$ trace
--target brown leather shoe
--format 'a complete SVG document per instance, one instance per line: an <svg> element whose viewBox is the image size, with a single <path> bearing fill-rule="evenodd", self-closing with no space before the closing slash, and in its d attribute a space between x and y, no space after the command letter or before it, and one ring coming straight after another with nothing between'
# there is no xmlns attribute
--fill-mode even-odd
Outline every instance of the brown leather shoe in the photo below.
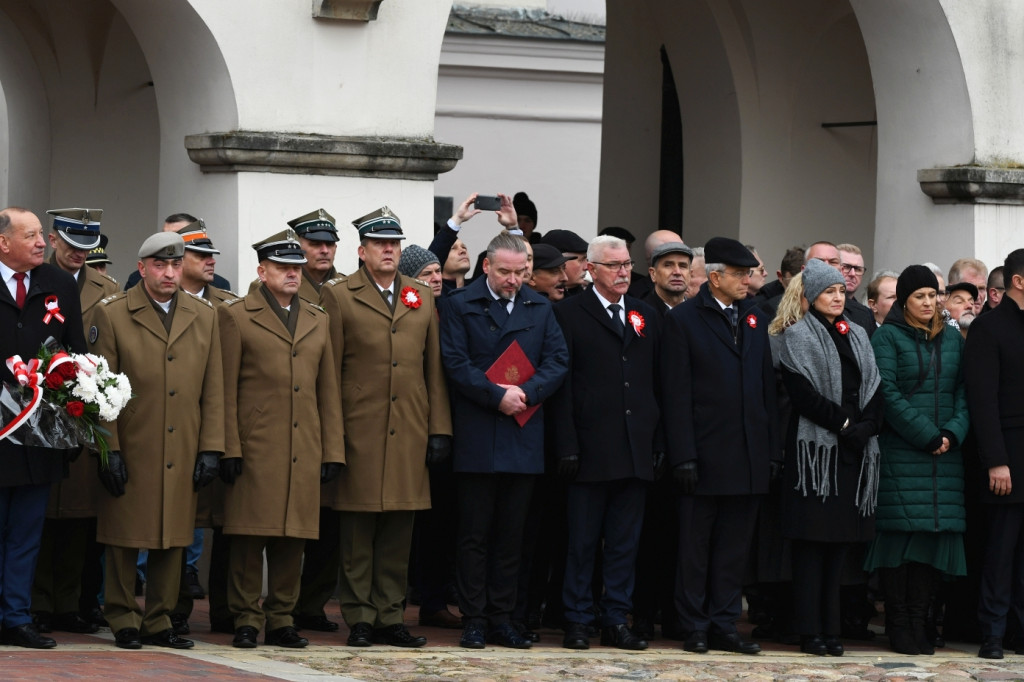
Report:
<svg viewBox="0 0 1024 682"><path fill-rule="evenodd" d="M446 608L430 613L420 613L419 621L419 625L425 627L433 627L449 629L462 629L463 625L461 619L453 614Z"/></svg>

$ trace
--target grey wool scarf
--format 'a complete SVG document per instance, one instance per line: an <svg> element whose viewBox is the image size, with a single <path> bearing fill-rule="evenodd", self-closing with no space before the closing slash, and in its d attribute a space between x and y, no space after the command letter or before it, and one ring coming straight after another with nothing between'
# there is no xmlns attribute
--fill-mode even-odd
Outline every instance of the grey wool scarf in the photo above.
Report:
<svg viewBox="0 0 1024 682"><path fill-rule="evenodd" d="M809 314L784 331L780 363L788 370L806 378L820 395L840 405L842 401L842 373L840 357L833 340L822 323ZM797 428L797 489L806 497L809 489L824 500L831 495L838 495L837 469L838 468L838 435L800 415ZM849 323L848 336L861 373L859 409L863 410L878 388L880 377L866 332L858 325ZM862 516L871 516L876 508L879 473L879 450L877 437L872 436L866 446L862 457L855 502Z"/></svg>

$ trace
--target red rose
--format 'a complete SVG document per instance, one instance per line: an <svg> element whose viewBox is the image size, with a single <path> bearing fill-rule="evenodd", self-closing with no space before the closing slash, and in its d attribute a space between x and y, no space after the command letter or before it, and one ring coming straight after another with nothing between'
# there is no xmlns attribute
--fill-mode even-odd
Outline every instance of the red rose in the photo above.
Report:
<svg viewBox="0 0 1024 682"><path fill-rule="evenodd" d="M64 384L64 380L56 370L46 375L45 382L46 387L55 390L60 389Z"/></svg>
<svg viewBox="0 0 1024 682"><path fill-rule="evenodd" d="M80 401L69 401L66 406L66 410L69 415L73 417L79 417L83 416L85 409L84 403Z"/></svg>
<svg viewBox="0 0 1024 682"><path fill-rule="evenodd" d="M77 375L77 365L73 362L65 362L58 366L55 370L64 380L65 382L70 381L75 379Z"/></svg>

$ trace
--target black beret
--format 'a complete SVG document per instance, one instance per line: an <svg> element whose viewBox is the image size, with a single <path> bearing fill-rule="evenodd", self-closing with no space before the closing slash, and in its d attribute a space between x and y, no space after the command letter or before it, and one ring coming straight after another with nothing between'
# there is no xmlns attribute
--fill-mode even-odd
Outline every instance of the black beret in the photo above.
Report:
<svg viewBox="0 0 1024 682"><path fill-rule="evenodd" d="M567 253L586 253L588 248L588 243L575 233L569 230L559 229L546 231L540 243L549 244L557 248L560 252Z"/></svg>
<svg viewBox="0 0 1024 682"><path fill-rule="evenodd" d="M705 263L719 263L732 266L753 268L758 267L760 263L750 250L737 240L724 237L712 237L705 245Z"/></svg>

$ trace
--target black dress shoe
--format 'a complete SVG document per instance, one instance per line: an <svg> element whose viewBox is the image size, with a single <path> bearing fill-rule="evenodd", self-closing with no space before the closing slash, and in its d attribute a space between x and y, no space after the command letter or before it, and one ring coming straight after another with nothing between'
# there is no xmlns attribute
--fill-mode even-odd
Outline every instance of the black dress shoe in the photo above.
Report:
<svg viewBox="0 0 1024 682"><path fill-rule="evenodd" d="M142 636L140 637L142 644L157 646L176 649L183 649L192 648L195 643L191 640L182 638L175 634L171 627L158 633Z"/></svg>
<svg viewBox="0 0 1024 682"><path fill-rule="evenodd" d="M485 649L485 634L482 627L473 623L465 625L460 641L460 646L465 648L476 649Z"/></svg>
<svg viewBox="0 0 1024 682"><path fill-rule="evenodd" d="M250 626L242 626L235 631L235 635L232 641L232 646L238 648L253 648L257 647L258 630L254 627Z"/></svg>
<svg viewBox="0 0 1024 682"><path fill-rule="evenodd" d="M1002 659L1003 655L1002 638L997 636L990 636L984 638L978 653L979 657L987 659Z"/></svg>
<svg viewBox="0 0 1024 682"><path fill-rule="evenodd" d="M845 651L841 639L836 636L824 636L824 642L828 655L838 657L843 655Z"/></svg>
<svg viewBox="0 0 1024 682"><path fill-rule="evenodd" d="M814 635L815 636L802 636L801 639L800 649L802 653L818 656L825 656L828 652L825 641L822 637Z"/></svg>
<svg viewBox="0 0 1024 682"><path fill-rule="evenodd" d="M523 638L533 643L536 643L540 641L540 635L528 626L525 622L513 621L511 624Z"/></svg>
<svg viewBox="0 0 1024 682"><path fill-rule="evenodd" d="M186 614L178 613L172 613L170 617L172 629L176 635L186 635L190 633L190 626L188 622L188 617Z"/></svg>
<svg viewBox="0 0 1024 682"><path fill-rule="evenodd" d="M39 634L35 627L31 622L26 624L4 629L2 639L3 643L8 645L36 649L51 649L56 647L56 642L52 639Z"/></svg>
<svg viewBox="0 0 1024 682"><path fill-rule="evenodd" d="M300 635L298 633L293 626L284 626L267 632L265 636L265 644L290 648L304 648L309 644L308 640Z"/></svg>
<svg viewBox="0 0 1024 682"><path fill-rule="evenodd" d="M128 649L142 649L142 644L138 629L129 627L118 630L115 634L115 645L121 648Z"/></svg>
<svg viewBox="0 0 1024 682"><path fill-rule="evenodd" d="M493 628L488 634L487 641L504 647L518 649L528 649L532 647L532 642L521 635L518 630L509 623L502 623Z"/></svg>
<svg viewBox="0 0 1024 682"><path fill-rule="evenodd" d="M694 631L687 635L684 641L683 648L685 651L703 654L709 650L707 631Z"/></svg>
<svg viewBox="0 0 1024 682"><path fill-rule="evenodd" d="M369 623L361 622L352 626L350 633L347 639L347 645L354 647L367 647L372 645L373 628Z"/></svg>
<svg viewBox="0 0 1024 682"><path fill-rule="evenodd" d="M33 613L33 623L38 633L52 633L53 629L52 624L53 617L52 613L46 612Z"/></svg>
<svg viewBox="0 0 1024 682"><path fill-rule="evenodd" d="M427 638L420 636L413 636L407 629L404 624L398 624L377 629L373 631L372 640L377 643L393 646L409 648L416 648L424 646L427 642Z"/></svg>
<svg viewBox="0 0 1024 682"><path fill-rule="evenodd" d="M210 626L211 632L227 634L233 634L236 630L232 619L211 619Z"/></svg>
<svg viewBox="0 0 1024 682"><path fill-rule="evenodd" d="M51 626L53 630L67 632L83 634L91 634L100 630L98 626L83 619L75 612L56 615L53 619Z"/></svg>
<svg viewBox="0 0 1024 682"><path fill-rule="evenodd" d="M650 618L644 617L634 618L633 622L632 631L636 636L649 641L655 639L655 627L653 622Z"/></svg>
<svg viewBox="0 0 1024 682"><path fill-rule="evenodd" d="M633 633L626 624L615 624L617 625L607 626L602 629L601 638L600 642L602 646L611 646L627 650L644 650L648 648L648 642L642 638Z"/></svg>
<svg viewBox="0 0 1024 682"><path fill-rule="evenodd" d="M589 638L585 624L570 622L566 624L565 634L563 638L563 647L575 650L584 650L589 649Z"/></svg>
<svg viewBox="0 0 1024 682"><path fill-rule="evenodd" d="M746 642L741 639L737 632L724 634L720 633L712 633L708 639L709 648L718 650L750 655L761 653L761 648L759 644L752 642Z"/></svg>
<svg viewBox="0 0 1024 682"><path fill-rule="evenodd" d="M339 630L339 624L326 618L325 615L320 614L316 615L297 615L293 617L295 629L299 630L304 629L323 632L335 632Z"/></svg>

